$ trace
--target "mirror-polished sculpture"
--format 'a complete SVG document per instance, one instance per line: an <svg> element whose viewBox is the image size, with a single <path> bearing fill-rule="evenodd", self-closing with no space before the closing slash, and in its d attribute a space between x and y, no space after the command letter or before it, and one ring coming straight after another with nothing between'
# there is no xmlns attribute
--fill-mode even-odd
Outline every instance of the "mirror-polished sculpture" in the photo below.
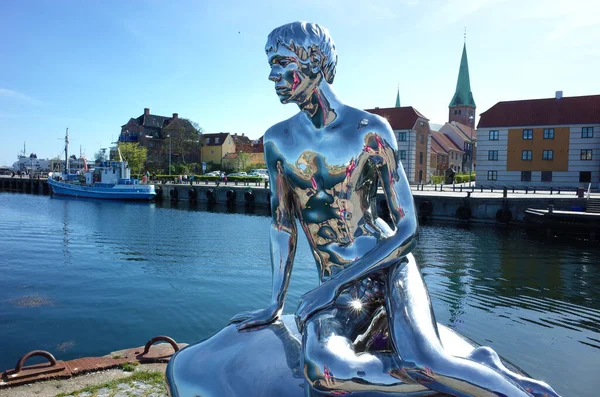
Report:
<svg viewBox="0 0 600 397"><path fill-rule="evenodd" d="M525 377L515 369L509 370L492 350L484 347L476 348L445 327L436 324L428 292L419 269L410 253L417 241L418 223L411 191L400 160L396 139L388 123L378 116L343 104L332 89L337 61L335 46L327 30L315 24L297 22L278 27L269 35L266 50L271 71L269 77L281 102L298 104L300 113L271 127L264 136L265 155L270 179L272 218L269 234L273 277L271 304L267 308L239 314L232 319L233 323L211 338L178 352L169 365L166 375L172 396L275 396L332 395L375 396L379 395L420 396L443 393L453 396L558 396L547 384ZM321 284L303 296L293 322L290 316L281 316L296 250L297 222L304 230L316 262ZM389 213L389 223L377 216L377 187L382 187Z"/></svg>

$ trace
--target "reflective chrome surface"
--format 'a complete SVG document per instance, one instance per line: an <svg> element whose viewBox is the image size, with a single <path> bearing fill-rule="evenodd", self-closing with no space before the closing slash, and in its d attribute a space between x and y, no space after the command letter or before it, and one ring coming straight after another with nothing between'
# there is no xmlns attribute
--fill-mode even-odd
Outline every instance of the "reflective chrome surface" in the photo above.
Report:
<svg viewBox="0 0 600 397"><path fill-rule="evenodd" d="M509 371L490 348L481 348L459 357L442 344L427 290L419 269L409 253L416 244L418 228L413 199L399 156L397 143L389 124L380 117L343 104L332 89L337 57L333 41L326 30L314 24L296 22L277 28L269 35L266 50L271 70L269 77L281 102L298 104L299 114L270 128L264 136L265 156L270 177L272 220L270 235L273 280L271 305L264 309L239 314L232 319L241 333L267 326L281 316L293 264L297 239L296 221L305 232L314 257L322 284L304 295L296 312L296 324L302 336L299 357L305 393L334 395L390 393L396 395L423 395L440 392L456 396L557 396L549 386ZM172 394L184 396L204 395L214 382L232 387L248 380L228 376L227 371L195 381L191 373L197 370L192 350L176 355L169 366L168 377ZM246 395L276 395L277 372L269 375L269 364L282 360L265 341L264 351L255 346L256 354L250 354L243 344L216 357L214 365L231 362L266 370L258 381L260 392L246 389ZM378 184L383 188L389 214L389 223L377 217L376 196ZM198 346L217 343L213 338ZM227 337L217 339L227 346ZM231 326L222 331L231 334Z"/></svg>

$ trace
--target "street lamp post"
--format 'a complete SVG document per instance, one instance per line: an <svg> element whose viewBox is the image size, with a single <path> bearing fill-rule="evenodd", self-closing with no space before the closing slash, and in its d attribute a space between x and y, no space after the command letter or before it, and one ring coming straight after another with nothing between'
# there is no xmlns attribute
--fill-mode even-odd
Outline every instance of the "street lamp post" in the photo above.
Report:
<svg viewBox="0 0 600 397"><path fill-rule="evenodd" d="M172 145L171 134L168 135L169 141L169 176L171 176L171 161Z"/></svg>

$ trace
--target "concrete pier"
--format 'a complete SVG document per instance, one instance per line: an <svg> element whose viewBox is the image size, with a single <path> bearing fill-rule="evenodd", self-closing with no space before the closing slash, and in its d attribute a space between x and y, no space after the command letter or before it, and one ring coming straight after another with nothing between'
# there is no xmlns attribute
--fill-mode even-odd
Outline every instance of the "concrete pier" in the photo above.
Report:
<svg viewBox="0 0 600 397"><path fill-rule="evenodd" d="M583 210L586 205L586 198L580 198L573 192L547 194L520 192L508 193L501 190L489 191L474 190L465 188L464 191L448 189L441 191L430 188L422 190L416 188L412 191L419 216L422 220L440 220L464 223L485 223L516 224L523 223L526 208L546 209L551 203L556 210ZM157 195L155 200L212 204L225 204L229 206L257 206L268 207L270 202L270 190L264 187L264 184L232 182L218 184L200 181L193 184L155 184ZM0 180L0 190L20 193L49 195L51 191L45 179L36 179L2 176ZM384 217L387 207L383 193L380 191L378 195L378 209Z"/></svg>

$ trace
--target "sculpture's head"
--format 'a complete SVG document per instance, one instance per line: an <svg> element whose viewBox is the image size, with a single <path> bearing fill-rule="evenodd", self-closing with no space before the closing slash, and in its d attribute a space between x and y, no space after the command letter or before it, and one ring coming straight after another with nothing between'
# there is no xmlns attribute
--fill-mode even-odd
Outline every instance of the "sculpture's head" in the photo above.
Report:
<svg viewBox="0 0 600 397"><path fill-rule="evenodd" d="M265 48L271 68L269 79L275 82L275 90L282 103L304 103L322 80L332 85L335 75L337 60L337 55L333 41L327 30L316 24L304 22L294 22L274 29L269 35Z"/></svg>

